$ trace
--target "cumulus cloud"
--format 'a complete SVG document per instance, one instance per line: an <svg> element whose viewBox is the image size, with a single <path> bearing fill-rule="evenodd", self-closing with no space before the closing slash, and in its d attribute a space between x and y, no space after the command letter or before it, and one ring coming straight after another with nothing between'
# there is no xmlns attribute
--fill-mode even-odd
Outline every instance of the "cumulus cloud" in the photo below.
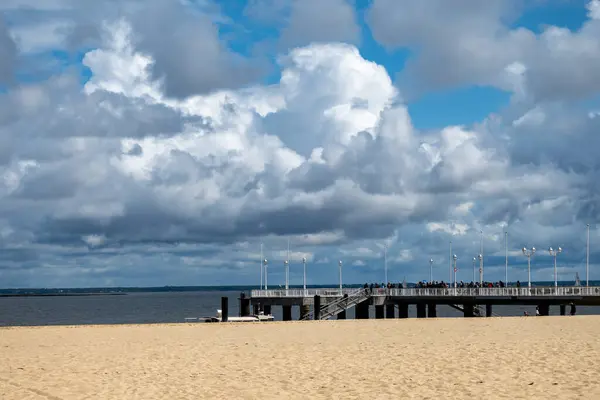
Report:
<svg viewBox="0 0 600 400"><path fill-rule="evenodd" d="M471 3L469 19L450 6L447 26L437 26L407 4L404 13L397 13L396 2L374 1L369 18L380 22L374 36L391 46L423 46L419 57L441 56L435 67L449 70L444 82L491 82L513 92L511 106L471 126L452 126L424 132L413 124L403 95L382 65L364 58L356 45L323 40L353 41L344 35L307 40L277 58L280 75L274 82L248 84L247 60L240 60L220 41L212 13L151 4L147 22L130 14L104 22L89 20L93 48L85 50L82 62L92 75L83 86L74 71L64 71L45 81L19 85L0 95L0 273L7 285L46 286L121 284L165 284L216 283L235 273L232 283L257 283L260 242L277 278L287 239L291 239L295 267L306 256L322 281L334 281L337 258L357 267L344 274L355 281L380 280L372 275L381 268L382 246L387 245L391 279L423 279L421 271L433 256L440 280L446 278L447 246L451 239L454 251L467 261L479 251L479 230L484 230L487 261L493 266L503 254L503 229L510 228L510 247L561 245L572 264L578 264L585 224L598 220L596 141L599 117L570 100L583 94L586 71L564 81L574 92L557 89L546 92L534 79L550 79L555 73L519 53L526 47L546 55L539 46L546 39L549 56L566 65L579 56L568 40L575 40L592 58L595 44L588 41L595 22L590 19L579 32L545 30L541 35L507 28L497 20L510 14L504 2ZM453 64L472 52L482 58L465 71ZM447 37L463 38L465 47L443 47ZM513 53L491 54L513 41L521 46ZM177 40L167 42L163 33L174 28ZM149 21L165 15L159 30ZM425 6L443 8L446 2L429 1ZM476 31L484 43L469 43ZM565 94L555 101L551 92ZM30 270L40 271L31 279Z"/></svg>
<svg viewBox="0 0 600 400"><path fill-rule="evenodd" d="M318 0L296 0L292 2L288 23L282 33L281 41L287 46L294 47L317 41L326 42L344 42L355 43L359 41L360 33L353 5L347 0L333 0L325 2Z"/></svg>
<svg viewBox="0 0 600 400"><path fill-rule="evenodd" d="M522 27L513 27L514 20L518 15L519 3L514 1L484 1L467 0L455 2L432 0L418 2L387 0L375 0L368 12L368 20L376 40L390 48L413 48L417 55L409 61L407 66L400 74L400 80L403 86L414 94L422 93L426 90L471 85L488 85L512 92L519 88L536 101L588 98L600 90L600 79L596 72L600 67L600 45L597 38L600 33L597 0L588 1L588 19L578 31L552 26L545 26L539 34ZM514 73L514 65L523 66L524 77Z"/></svg>
<svg viewBox="0 0 600 400"><path fill-rule="evenodd" d="M17 49L13 39L11 36L1 15L0 16L0 85L4 84L12 80L16 61Z"/></svg>

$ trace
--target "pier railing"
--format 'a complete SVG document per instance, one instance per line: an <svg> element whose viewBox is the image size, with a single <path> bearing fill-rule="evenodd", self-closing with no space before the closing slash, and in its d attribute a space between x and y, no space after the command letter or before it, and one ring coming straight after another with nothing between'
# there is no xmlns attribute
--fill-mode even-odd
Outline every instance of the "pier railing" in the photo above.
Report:
<svg viewBox="0 0 600 400"><path fill-rule="evenodd" d="M542 296L556 297L563 296L567 297L572 296L600 296L600 287L586 287L576 286L574 287L509 287L499 288L497 287L489 288L384 288L362 289L369 292L370 296L417 297L443 297L450 296L483 297ZM357 288L321 288L319 289L299 289L251 290L251 297L256 298L311 297L318 295L324 297L338 297L344 294L351 294L356 292Z"/></svg>
<svg viewBox="0 0 600 400"><path fill-rule="evenodd" d="M321 289L279 289L257 290L251 290L251 297L264 297L268 298L277 297L312 297L316 295L324 297L337 297L342 296L345 294L351 294L356 292L358 288L345 288L341 289L337 288L325 288Z"/></svg>

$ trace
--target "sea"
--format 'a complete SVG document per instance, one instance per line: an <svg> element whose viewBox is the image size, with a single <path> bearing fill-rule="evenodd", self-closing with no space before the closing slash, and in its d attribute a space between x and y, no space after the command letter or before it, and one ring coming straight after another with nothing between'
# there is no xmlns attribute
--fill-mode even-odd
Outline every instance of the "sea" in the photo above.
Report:
<svg viewBox="0 0 600 400"><path fill-rule="evenodd" d="M131 324L185 323L185 318L214 316L221 305L221 297L229 297L229 316L239 315L239 299L241 292L249 296L251 290L258 288L249 286L193 287L167 287L156 288L109 288L31 289L0 289L0 326L40 326L63 325ZM522 316L526 310L530 315L535 315L535 306L493 306L494 315L503 316ZM437 309L437 317L463 317L462 313L448 306L439 305ZM600 315L600 306L577 306L577 315ZM272 312L276 321L282 319L282 307L273 307ZM550 315L559 315L559 306L551 306ZM409 309L409 317L416 317L416 307L412 305ZM293 307L293 319L299 319L299 307ZM347 317L354 318L354 309L349 309ZM551 283L538 282L533 286L546 286ZM561 282L561 286L573 285L573 282ZM323 285L310 288L333 287L336 285ZM374 307L370 307L371 318L374 318ZM595 286L600 285L600 281L589 283ZM360 285L348 285L347 287L360 287Z"/></svg>

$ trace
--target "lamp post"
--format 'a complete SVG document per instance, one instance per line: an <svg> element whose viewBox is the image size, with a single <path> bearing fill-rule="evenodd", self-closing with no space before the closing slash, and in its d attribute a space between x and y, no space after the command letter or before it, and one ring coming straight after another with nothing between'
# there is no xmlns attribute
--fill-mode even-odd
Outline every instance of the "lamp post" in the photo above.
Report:
<svg viewBox="0 0 600 400"><path fill-rule="evenodd" d="M387 262L387 245L384 245L384 273L385 283L387 286L388 281Z"/></svg>
<svg viewBox="0 0 600 400"><path fill-rule="evenodd" d="M505 231L505 281L505 285L508 285L508 248L507 243L508 237L508 233L509 232Z"/></svg>
<svg viewBox="0 0 600 400"><path fill-rule="evenodd" d="M429 260L430 268L430 277L429 281L430 283L433 282L432 277L432 267L434 260L432 259Z"/></svg>
<svg viewBox="0 0 600 400"><path fill-rule="evenodd" d="M342 266L343 264L341 260L338 262L339 270L339 285L340 293L342 290Z"/></svg>
<svg viewBox="0 0 600 400"><path fill-rule="evenodd" d="M303 264L303 289L306 290L306 259L304 256L302 260Z"/></svg>
<svg viewBox="0 0 600 400"><path fill-rule="evenodd" d="M454 285L453 285L456 290L457 285L456 278L457 269L456 265L457 261L457 256L455 255L453 255L453 262L454 264L453 269L454 277L453 275L454 281Z"/></svg>
<svg viewBox="0 0 600 400"><path fill-rule="evenodd" d="M480 287L483 287L483 254L480 253L477 257L477 258L479 261L479 279Z"/></svg>
<svg viewBox="0 0 600 400"><path fill-rule="evenodd" d="M263 263L264 271L264 278L265 290L268 290L268 278L267 274L268 270L268 261L269 260L265 259L261 262Z"/></svg>
<svg viewBox="0 0 600 400"><path fill-rule="evenodd" d="M481 239L480 240L480 285L482 285L483 281L484 266L483 263L483 230L480 230Z"/></svg>
<svg viewBox="0 0 600 400"><path fill-rule="evenodd" d="M473 257L473 277L472 279L473 285L476 281L476 264L477 258L475 257Z"/></svg>
<svg viewBox="0 0 600 400"><path fill-rule="evenodd" d="M562 248L560 247L559 247L555 250L551 247L550 246L548 250L550 255L554 257L554 285L556 289L557 287L557 256L562 252Z"/></svg>
<svg viewBox="0 0 600 400"><path fill-rule="evenodd" d="M263 284L264 280L263 275L263 245L261 242L260 247L260 287L261 291L263 288Z"/></svg>
<svg viewBox="0 0 600 400"><path fill-rule="evenodd" d="M586 287L589 286L589 263L590 243L590 224L587 224L587 236L586 255Z"/></svg>
<svg viewBox="0 0 600 400"><path fill-rule="evenodd" d="M527 249L525 246L522 250L523 254L527 257L528 261L528 288L531 288L531 257L535 254L536 250L535 247L530 248L532 249Z"/></svg>
<svg viewBox="0 0 600 400"><path fill-rule="evenodd" d="M287 260L284 261L285 273L285 289L288 290L289 288L289 261Z"/></svg>
<svg viewBox="0 0 600 400"><path fill-rule="evenodd" d="M285 262L286 270L285 279L286 277L285 287L287 291L289 288L289 270L290 250L290 240L288 237L287 248L287 257Z"/></svg>

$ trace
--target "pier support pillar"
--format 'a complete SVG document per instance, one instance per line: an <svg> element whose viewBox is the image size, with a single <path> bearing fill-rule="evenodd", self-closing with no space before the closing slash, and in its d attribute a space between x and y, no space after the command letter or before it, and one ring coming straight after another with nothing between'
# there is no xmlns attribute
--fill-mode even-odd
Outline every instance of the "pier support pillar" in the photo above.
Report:
<svg viewBox="0 0 600 400"><path fill-rule="evenodd" d="M406 319L404 318L408 318L408 312L409 304L407 303L400 303L398 304L399 312L399 318Z"/></svg>
<svg viewBox="0 0 600 400"><path fill-rule="evenodd" d="M430 318L436 318L437 316L437 311L436 304L434 303L428 303L427 306L427 316Z"/></svg>
<svg viewBox="0 0 600 400"><path fill-rule="evenodd" d="M562 316L566 315L566 305L562 304L560 306L560 315Z"/></svg>
<svg viewBox="0 0 600 400"><path fill-rule="evenodd" d="M388 304L385 306L386 312L386 319L394 319L395 317L395 305L393 304Z"/></svg>
<svg viewBox="0 0 600 400"><path fill-rule="evenodd" d="M337 316L337 319L340 320L345 320L347 317L347 312L345 308L344 310L340 312ZM347 293L343 295L343 297L347 302L348 295Z"/></svg>
<svg viewBox="0 0 600 400"><path fill-rule="evenodd" d="M271 305L264 305L263 308L264 314L267 315L271 315Z"/></svg>
<svg viewBox="0 0 600 400"><path fill-rule="evenodd" d="M314 303L313 307L314 313L313 313L315 321L316 320L320 320L321 303L321 299L319 295L315 295L314 298Z"/></svg>
<svg viewBox="0 0 600 400"><path fill-rule="evenodd" d="M292 306L290 305L283 305L282 308L282 317L283 321L291 321L292 319Z"/></svg>
<svg viewBox="0 0 600 400"><path fill-rule="evenodd" d="M245 293L242 292L240 295L239 302L240 302L239 315L242 317L249 316L250 314L250 299L245 296Z"/></svg>
<svg viewBox="0 0 600 400"><path fill-rule="evenodd" d="M417 310L417 318L425 318L427 317L426 312L426 304L422 303L418 303L416 304Z"/></svg>
<svg viewBox="0 0 600 400"><path fill-rule="evenodd" d="M227 322L228 320L228 297L221 297L221 313L222 311L221 317L222 317L221 321L223 322Z"/></svg>
<svg viewBox="0 0 600 400"><path fill-rule="evenodd" d="M252 306L253 310L253 314L256 315L258 315L260 310L259 304L257 303L253 303Z"/></svg>
<svg viewBox="0 0 600 400"><path fill-rule="evenodd" d="M486 317L492 317L493 313L492 308L492 304L486 304Z"/></svg>
<svg viewBox="0 0 600 400"><path fill-rule="evenodd" d="M550 307L548 303L543 303L538 305L540 316L548 316L549 314L549 309Z"/></svg>
<svg viewBox="0 0 600 400"><path fill-rule="evenodd" d="M474 311L474 304L465 304L463 305L464 311L464 317L470 318L475 316Z"/></svg>
<svg viewBox="0 0 600 400"><path fill-rule="evenodd" d="M301 305L300 308L300 318L301 320L305 318L307 314L311 313L310 312L310 306L308 305Z"/></svg>
<svg viewBox="0 0 600 400"><path fill-rule="evenodd" d="M378 319L384 319L385 314L384 313L384 305L376 305L375 308L375 318Z"/></svg>
<svg viewBox="0 0 600 400"><path fill-rule="evenodd" d="M355 318L358 319L369 319L369 302L368 300L357 304L355 307Z"/></svg>

